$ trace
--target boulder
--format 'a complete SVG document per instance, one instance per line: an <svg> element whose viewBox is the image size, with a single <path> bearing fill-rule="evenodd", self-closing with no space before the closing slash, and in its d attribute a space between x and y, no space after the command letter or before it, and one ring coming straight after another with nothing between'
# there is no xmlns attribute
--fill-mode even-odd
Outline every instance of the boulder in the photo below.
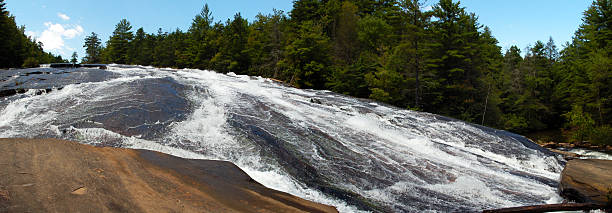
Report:
<svg viewBox="0 0 612 213"><path fill-rule="evenodd" d="M560 191L562 196L567 199L582 203L593 203L605 205L610 205L612 193L612 161L607 160L587 159L579 159L569 161L566 166L561 175Z"/></svg>
<svg viewBox="0 0 612 213"><path fill-rule="evenodd" d="M52 139L0 139L0 212L337 212L336 208L305 200L286 193L267 188L253 180L243 171L232 163L220 161L185 159L153 151L96 147L67 141Z"/></svg>
<svg viewBox="0 0 612 213"><path fill-rule="evenodd" d="M575 153L560 150L554 149L549 148L549 150L555 153L559 154L563 156L565 160L571 160L576 159L581 157L583 156Z"/></svg>

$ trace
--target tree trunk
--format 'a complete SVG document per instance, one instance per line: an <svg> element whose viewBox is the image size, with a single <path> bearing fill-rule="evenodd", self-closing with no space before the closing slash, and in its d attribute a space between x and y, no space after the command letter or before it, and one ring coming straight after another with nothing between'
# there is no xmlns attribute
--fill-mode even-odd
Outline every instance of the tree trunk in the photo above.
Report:
<svg viewBox="0 0 612 213"><path fill-rule="evenodd" d="M482 117L481 125L484 125L485 117L487 109L489 96L491 91L491 84L489 84L489 88L487 92L487 95L485 100L485 104Z"/></svg>

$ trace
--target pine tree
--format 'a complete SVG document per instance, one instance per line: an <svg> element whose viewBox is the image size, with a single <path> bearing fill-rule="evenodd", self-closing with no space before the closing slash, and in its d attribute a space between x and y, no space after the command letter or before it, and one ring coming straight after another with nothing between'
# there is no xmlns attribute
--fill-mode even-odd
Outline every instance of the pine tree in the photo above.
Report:
<svg viewBox="0 0 612 213"><path fill-rule="evenodd" d="M290 44L285 47L285 51L284 59L279 64L285 71L289 78L289 83L301 88L311 88L320 89L324 88L326 82L329 74L329 67L331 63L329 52L331 48L329 38L323 34L323 27L311 21L306 21L301 24L296 37Z"/></svg>
<svg viewBox="0 0 612 213"><path fill-rule="evenodd" d="M355 60L358 55L359 44L357 38L357 24L359 20L358 12L358 8L352 3L348 1L344 1L338 16L335 29L334 48L334 55L337 62L343 65L352 64Z"/></svg>
<svg viewBox="0 0 612 213"><path fill-rule="evenodd" d="M432 23L431 32L435 38L430 47L431 51L427 64L428 68L437 76L435 88L438 92L434 97L429 97L434 100L427 110L435 110L441 114L446 115L453 115L463 120L472 121L476 120L481 111L478 106L485 101L479 91L482 87L480 79L482 72L477 67L480 60L478 42L480 25L477 23L475 15L466 13L463 7L460 7L459 2L454 3L450 0L441 0L438 4L434 6L432 14L438 19Z"/></svg>
<svg viewBox="0 0 612 213"><path fill-rule="evenodd" d="M134 39L130 43L130 47L128 53L130 61L130 64L145 65L150 65L153 59L152 52L153 54L153 45L151 41L150 36L144 32L143 28L139 28L136 32Z"/></svg>
<svg viewBox="0 0 612 213"><path fill-rule="evenodd" d="M420 108L421 92L421 77L423 73L424 49L425 38L427 37L425 28L429 23L429 17L420 10L424 3L418 0L403 0L399 2L402 10L405 21L402 42L407 49L408 53L404 56L404 60L410 64L405 68L406 72L403 74L408 75L408 73L414 73L414 101L413 108Z"/></svg>
<svg viewBox="0 0 612 213"><path fill-rule="evenodd" d="M87 49L85 51L86 55L83 59L84 63L91 63L89 64L101 63L101 50L102 52L101 42L96 33L92 32L91 35L86 37L85 40L83 47Z"/></svg>
<svg viewBox="0 0 612 213"><path fill-rule="evenodd" d="M122 19L115 27L115 29L107 44L108 52L108 61L113 63L124 64L128 63L129 59L128 52L130 44L133 38L132 27L129 21Z"/></svg>
<svg viewBox="0 0 612 213"><path fill-rule="evenodd" d="M283 52L283 44L286 39L287 18L283 11L278 10L274 10L273 14L265 15L259 14L254 22L250 26L248 42L248 48L249 56L251 59L251 65L249 69L249 75L258 75L277 79L280 78L280 70L278 64L281 59Z"/></svg>
<svg viewBox="0 0 612 213"><path fill-rule="evenodd" d="M390 43L389 35L392 31L392 27L386 23L384 19L371 15L367 15L357 21L357 44L360 49L354 63L350 63L342 62L334 68L327 85L330 88L334 91L358 97L368 98L371 94L371 90L378 88L379 94L383 94L384 88L380 85L373 82L380 82L373 75L367 78L368 74L379 71L382 65L381 61L381 56L389 49Z"/></svg>
<svg viewBox="0 0 612 213"><path fill-rule="evenodd" d="M305 21L311 21L318 20L322 17L321 10L321 0L295 0L293 4L293 8L290 14L291 20L295 23L299 24Z"/></svg>
<svg viewBox="0 0 612 213"><path fill-rule="evenodd" d="M9 54L10 56L10 47L9 42L11 41L9 31L10 33L9 16L7 9L6 11L4 0L0 0L0 68L5 68L10 67Z"/></svg>
<svg viewBox="0 0 612 213"><path fill-rule="evenodd" d="M233 72L237 74L246 74L250 66L250 60L247 45L249 32L248 21L241 16L238 12L232 21L227 20L227 25L224 29L222 36L218 38L220 45L220 47L216 55L212 58L211 62L218 71L226 73L229 72Z"/></svg>
<svg viewBox="0 0 612 213"><path fill-rule="evenodd" d="M61 57L50 54L43 51L42 44L34 39L25 35L25 26L18 27L15 21L15 17L11 16L8 10L6 10L4 0L0 0L0 68L32 67L37 67L41 63L46 63L59 62L63 61Z"/></svg>
<svg viewBox="0 0 612 213"><path fill-rule="evenodd" d="M594 0L592 4L584 13L583 22L578 31L577 32L578 38L585 42L587 44L587 48L596 49L604 49L609 55L612 51L612 22L611 18L612 10L612 0Z"/></svg>
<svg viewBox="0 0 612 213"><path fill-rule="evenodd" d="M78 56L77 52L73 52L73 54L72 54L70 62L74 65L78 62Z"/></svg>
<svg viewBox="0 0 612 213"><path fill-rule="evenodd" d="M213 43L212 25L214 20L211 11L206 3L199 14L195 16L189 29L189 38L188 40L189 46L186 51L181 54L183 54L182 58L185 64L192 67L202 69L210 69L210 61L216 53Z"/></svg>

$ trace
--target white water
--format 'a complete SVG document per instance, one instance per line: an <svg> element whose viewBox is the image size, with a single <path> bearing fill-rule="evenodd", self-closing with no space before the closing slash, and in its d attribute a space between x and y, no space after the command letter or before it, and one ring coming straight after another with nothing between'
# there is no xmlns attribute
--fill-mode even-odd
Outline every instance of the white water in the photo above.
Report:
<svg viewBox="0 0 612 213"><path fill-rule="evenodd" d="M583 159L597 159L608 160L612 160L612 155L605 153L591 150L583 149L569 149L568 152L570 152L578 154L583 157L580 158Z"/></svg>
<svg viewBox="0 0 612 213"><path fill-rule="evenodd" d="M108 81L66 86L61 90L42 95L27 93L0 105L0 137L37 137L41 135L70 138L86 143L96 144L100 141L117 141L127 147L153 150L187 158L225 160L233 162L263 185L314 201L336 206L342 212L357 212L357 208L344 201L310 187L288 171L285 164L265 147L252 141L253 133L246 130L242 132L236 125L254 125L264 134L272 135L302 161L312 166L333 186L354 192L366 198L396 211L457 210L471 211L486 208L508 207L539 203L559 203L562 199L557 195L556 188L537 179L558 181L562 166L556 158L526 147L511 137L491 132L459 121L442 119L429 114L391 108L324 91L302 90L282 86L263 78L220 74L208 71L161 69L149 67L131 67L109 66L108 70L122 76ZM142 139L137 136L128 137L104 128L102 124L89 120L94 116L109 113L105 107L119 103L135 107L139 104L147 104L136 99L140 94L132 87L150 79L171 78L190 89L184 95L192 107L185 119L167 124L168 129L162 137L154 139ZM97 126L88 128L63 127L76 121ZM310 103L311 98L321 99L323 104Z"/></svg>

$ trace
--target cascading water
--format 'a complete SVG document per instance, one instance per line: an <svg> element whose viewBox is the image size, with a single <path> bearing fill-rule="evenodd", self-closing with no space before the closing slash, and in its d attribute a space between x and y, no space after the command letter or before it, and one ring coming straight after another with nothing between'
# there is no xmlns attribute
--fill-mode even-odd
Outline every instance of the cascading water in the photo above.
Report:
<svg viewBox="0 0 612 213"><path fill-rule="evenodd" d="M554 203L562 201L556 191L564 161L521 136L431 114L404 110L327 91L303 90L283 86L265 78L219 74L214 72L188 69L178 70L136 66L110 65L107 70L91 69L63 70L48 68L0 71L0 91L19 91L0 99L0 137L54 137L92 144L154 150L182 157L232 161L265 186L318 202L336 206L341 212L372 211L376 212L467 211L545 203Z"/></svg>

